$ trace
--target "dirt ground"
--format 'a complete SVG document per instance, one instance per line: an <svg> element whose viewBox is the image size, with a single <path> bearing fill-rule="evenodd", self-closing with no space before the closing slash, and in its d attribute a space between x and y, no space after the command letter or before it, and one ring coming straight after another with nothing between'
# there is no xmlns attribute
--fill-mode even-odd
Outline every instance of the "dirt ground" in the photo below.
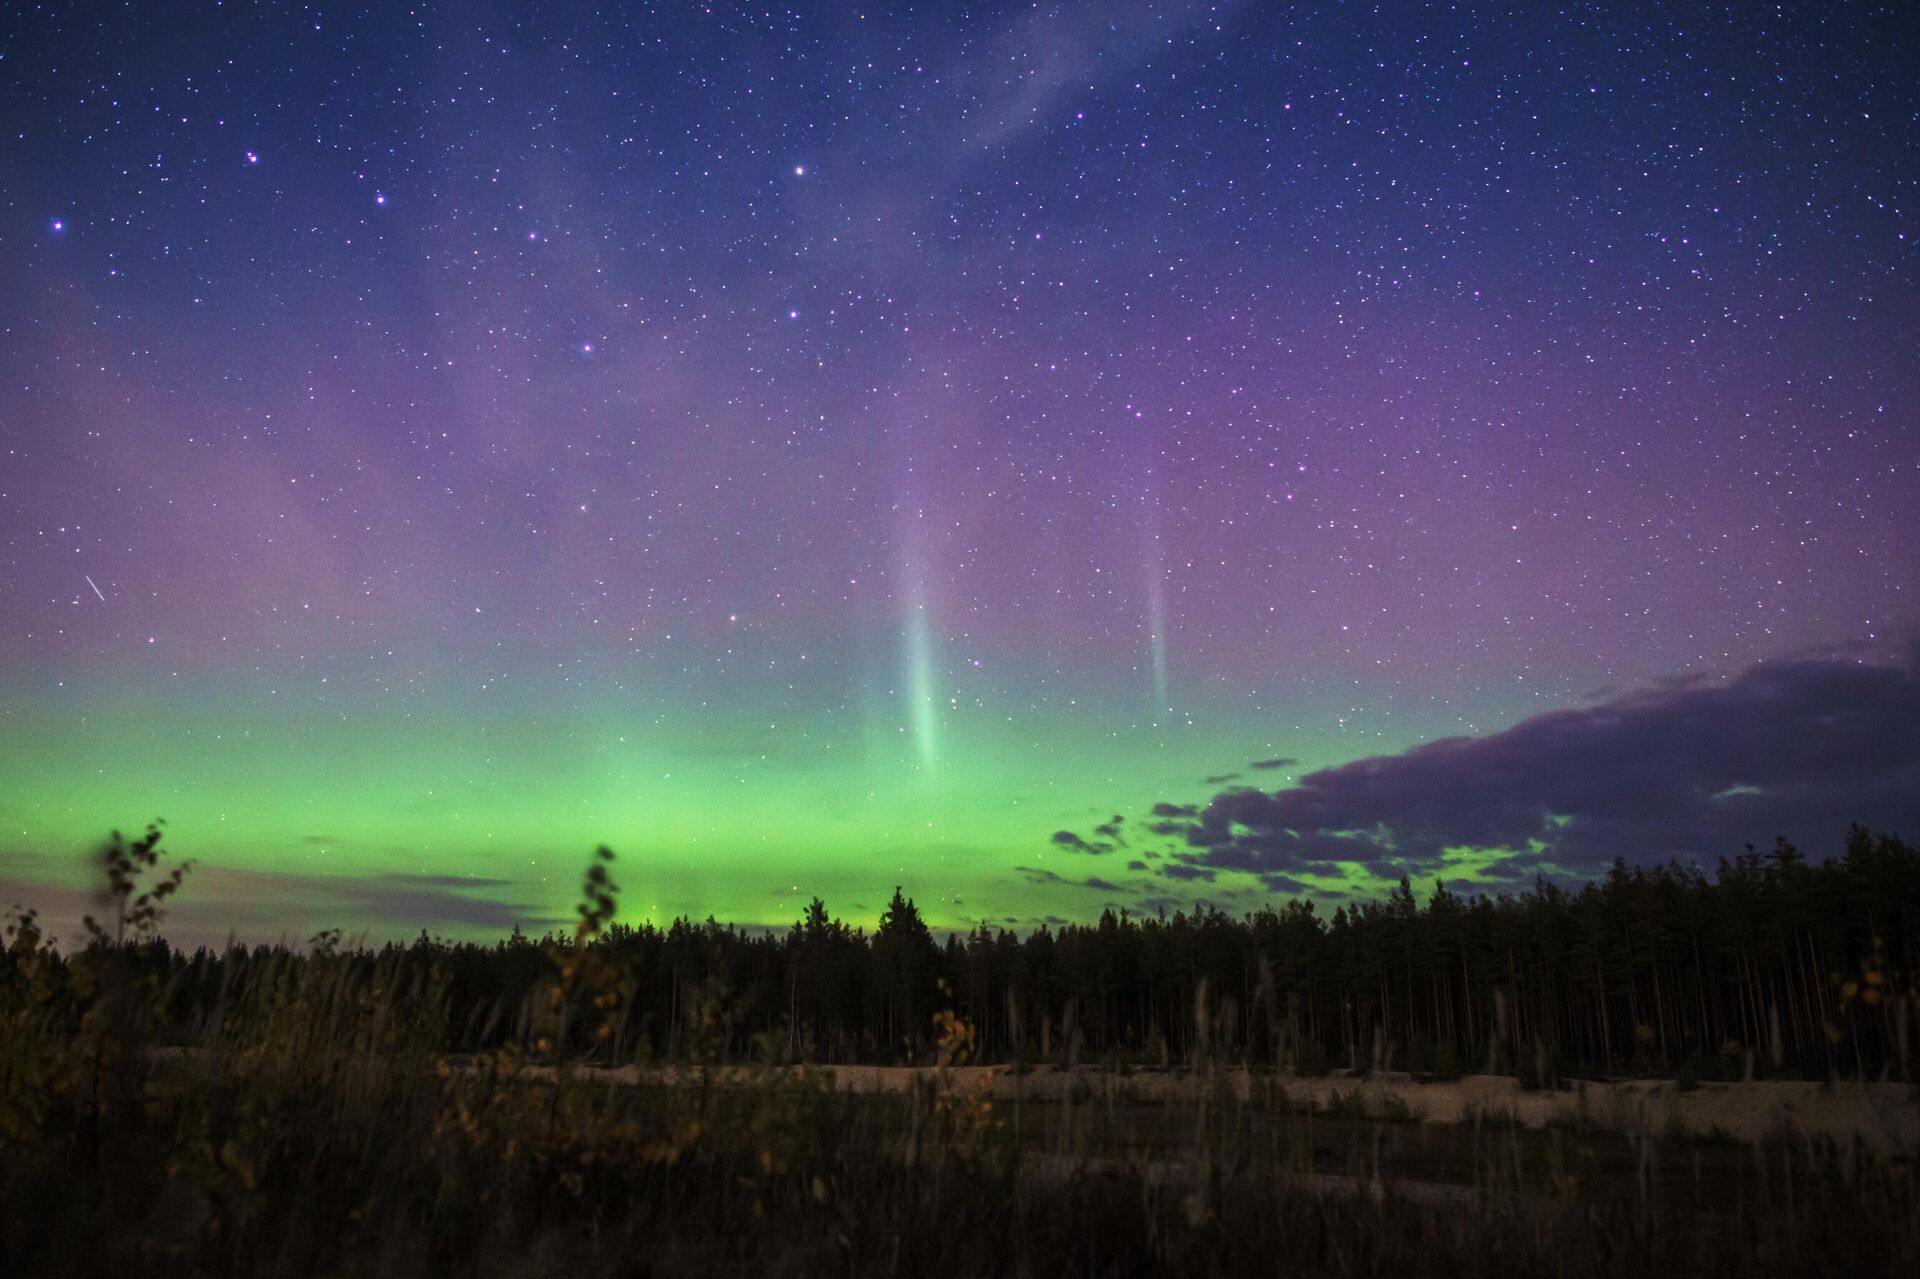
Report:
<svg viewBox="0 0 1920 1279"><path fill-rule="evenodd" d="M1353 1110L1356 1092L1368 1117L1399 1115L1420 1123L1453 1124L1510 1117L1529 1129L1563 1124L1628 1134L1662 1134L1679 1130L1757 1140L1783 1132L1858 1141L1889 1154L1920 1158L1920 1086L1894 1083L1771 1081L1703 1083L1684 1091L1670 1080L1581 1081L1557 1090L1524 1091L1512 1077L1477 1075L1446 1083L1424 1083L1408 1075L1290 1077L1225 1068L1210 1072L1035 1068L1021 1071L999 1066L948 1069L946 1086L983 1093L998 1102L1060 1103L1097 1101L1129 1106L1191 1104L1207 1094L1246 1102L1256 1096L1277 1100L1281 1089L1289 1107ZM911 1067L833 1066L819 1068L840 1091L862 1094L903 1093L931 1080L932 1069ZM665 1082L675 1077L673 1068L595 1072L621 1083Z"/></svg>
<svg viewBox="0 0 1920 1279"><path fill-rule="evenodd" d="M1893 1156L1920 1160L1920 1084L1841 1081L1703 1082L1684 1090L1673 1080L1575 1081L1558 1089L1523 1090L1511 1076L1470 1075L1449 1083L1425 1082L1408 1074L1293 1076L1226 1066L1204 1071L1177 1070L986 1066L953 1068L840 1066L811 1067L842 1092L863 1095L905 1094L944 1075L943 1086L1008 1103L1093 1103L1130 1107L1192 1106L1205 1098L1284 1105L1288 1108L1442 1125L1509 1119L1531 1129L1565 1126L1634 1135L1663 1135L1680 1131L1758 1141L1781 1134L1852 1141ZM684 1082L698 1075L691 1067L580 1068L578 1075L625 1086ZM750 1086L766 1077L760 1068L716 1067L708 1077L717 1086ZM201 1054L191 1049L160 1049L155 1057L184 1060ZM552 1067L523 1067L529 1078L551 1075Z"/></svg>

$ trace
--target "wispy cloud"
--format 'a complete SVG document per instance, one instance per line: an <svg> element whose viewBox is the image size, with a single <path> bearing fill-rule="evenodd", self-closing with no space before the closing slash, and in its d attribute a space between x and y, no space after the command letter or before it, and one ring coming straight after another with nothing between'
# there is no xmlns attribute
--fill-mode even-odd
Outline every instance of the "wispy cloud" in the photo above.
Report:
<svg viewBox="0 0 1920 1279"><path fill-rule="evenodd" d="M299 941L326 927L376 940L406 937L425 929L498 937L517 927L535 933L568 923L568 918L524 897L510 880L479 876L391 873L362 877L246 870L203 864L195 866L180 894L172 899L164 932L180 945L216 944L231 936L246 941ZM96 892L73 885L71 868L41 856L0 857L0 903L35 907L57 936L70 942L79 936L79 917L102 908Z"/></svg>

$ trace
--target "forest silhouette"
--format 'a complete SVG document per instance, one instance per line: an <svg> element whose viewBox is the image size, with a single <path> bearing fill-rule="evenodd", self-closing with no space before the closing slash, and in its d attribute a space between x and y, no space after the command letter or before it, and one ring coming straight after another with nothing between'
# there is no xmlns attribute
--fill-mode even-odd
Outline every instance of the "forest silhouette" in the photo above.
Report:
<svg viewBox="0 0 1920 1279"><path fill-rule="evenodd" d="M1613 866L1604 877L1572 892L1541 879L1528 891L1469 897L1437 884L1421 899L1406 880L1383 899L1344 904L1327 914L1300 898L1235 916L1210 906L1143 917L1107 910L1094 922L1016 932L982 927L938 937L899 888L871 931L836 919L819 898L784 932L678 919L665 926L620 924L604 860L584 889L593 929L578 939L513 937L490 944L429 939L358 953L358 963L390 965L396 981L444 983L440 1031L450 1052L481 1052L528 1040L553 947L579 944L618 995L619 1012L595 1039L576 1029L555 1052L608 1063L684 1059L698 1040L729 1061L770 1053L789 1062L915 1064L932 1051L934 1012L949 1007L972 1025L982 1062L1166 1066L1205 1057L1303 1072L1386 1069L1445 1079L1467 1072L1513 1073L1532 1087L1575 1076L1681 1075L1689 1079L1912 1077L1909 1006L1890 995L1920 969L1920 853L1896 837L1853 826L1836 856L1811 862L1787 843L1721 860L1711 875L1689 865ZM136 960L163 991L164 1020L189 1039L251 970L302 964L303 956L275 946L182 952L153 937Z"/></svg>

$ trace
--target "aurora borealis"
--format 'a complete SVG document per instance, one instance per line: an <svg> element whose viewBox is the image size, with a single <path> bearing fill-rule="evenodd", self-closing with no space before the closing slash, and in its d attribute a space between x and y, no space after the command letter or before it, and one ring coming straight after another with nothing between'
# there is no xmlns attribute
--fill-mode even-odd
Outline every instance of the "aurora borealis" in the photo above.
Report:
<svg viewBox="0 0 1920 1279"><path fill-rule="evenodd" d="M9 8L0 34L0 887L57 915L104 830L166 817L170 844L200 861L181 919L270 936L322 926L493 933L563 917L593 844L619 850L626 915L785 923L813 896L868 919L900 883L940 926L1092 917L1105 907L1365 892L1406 872L1498 888L1500 871L1580 874L1603 857L1715 856L1744 826L1687 808L1754 799L1752 842L1840 813L1888 827L1913 814L1912 640L1920 630L1915 41L1899 7L1000 5L894 10L500 4L352 8L191 4ZM1683 745L1699 716L1787 750L1845 723L1879 748L1843 769L1697 742L1660 773L1695 790L1555 860L1539 832L1590 830L1587 792L1540 775L1481 804L1474 787L1514 775L1499 743L1568 743L1570 771L1638 749L1621 720ZM1402 753L1444 737L1490 741L1436 773ZM1538 716L1579 712L1578 731L1499 735ZM1360 775L1413 778L1407 800L1352 786Z"/></svg>

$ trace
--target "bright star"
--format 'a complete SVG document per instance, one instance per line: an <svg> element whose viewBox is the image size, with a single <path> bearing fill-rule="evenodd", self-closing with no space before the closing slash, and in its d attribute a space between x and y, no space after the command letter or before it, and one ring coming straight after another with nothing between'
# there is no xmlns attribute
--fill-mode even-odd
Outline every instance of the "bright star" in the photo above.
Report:
<svg viewBox="0 0 1920 1279"><path fill-rule="evenodd" d="M805 172L805 169L803 165L796 165L794 169L794 174L797 176L804 176Z"/></svg>
<svg viewBox="0 0 1920 1279"><path fill-rule="evenodd" d="M55 233L63 232L64 228L64 221L60 219L54 219L51 223L51 230Z"/></svg>

